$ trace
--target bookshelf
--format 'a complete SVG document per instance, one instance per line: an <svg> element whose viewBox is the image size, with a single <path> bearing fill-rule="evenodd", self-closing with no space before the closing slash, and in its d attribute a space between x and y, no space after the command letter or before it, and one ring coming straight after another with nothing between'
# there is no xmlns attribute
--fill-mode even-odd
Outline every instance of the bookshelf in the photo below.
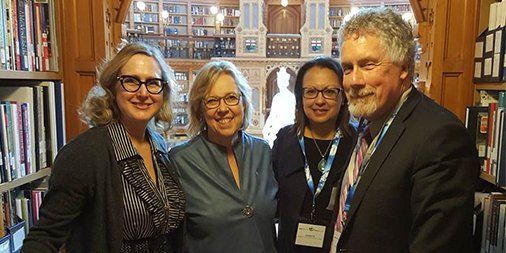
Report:
<svg viewBox="0 0 506 253"><path fill-rule="evenodd" d="M502 56L504 51L504 38L502 38L501 46L494 45L494 50L488 53L486 49L480 52L478 46L474 43L474 49L478 51L473 56L474 73L473 88L474 94L473 105L466 107L466 123L471 133L477 133L475 139L481 163L480 184L475 195L480 197L475 199L475 206L480 207L479 212L475 212L480 221L476 228L482 228L477 232L482 235L479 244L478 251L485 252L504 252L505 248L501 247L505 242L505 223L504 219L506 211L505 197L506 187L506 126L504 122L504 108L506 88L506 82L493 82L493 80L504 80L501 57L494 58L491 74L487 74L485 70L477 70L478 63L482 64L488 58L497 54ZM495 24L496 18L489 19L489 15L492 11L492 5L506 7L504 2L500 3L492 0L479 0L477 6L477 21L478 25L475 31L475 42L480 40L480 34L487 29L492 33L496 30L488 27L504 26L501 24ZM498 74L492 74L496 64L499 69ZM491 43L482 41L484 43Z"/></svg>
<svg viewBox="0 0 506 253"><path fill-rule="evenodd" d="M189 77L190 75L188 71L181 70L177 71L176 69L175 73L175 77L177 81L178 88L178 94L177 94L173 109L174 113L173 127L174 127L175 134L181 134L185 133L185 128L189 122L189 115L187 111L188 103L188 96L190 84Z"/></svg>
<svg viewBox="0 0 506 253"><path fill-rule="evenodd" d="M412 12L410 4L402 1L394 1L378 3L379 1L360 1L357 3L345 5L341 4L335 4L331 3L329 7L329 18L330 24L333 30L332 39L332 48L331 53L332 57L339 57L339 53L338 46L336 42L337 32L341 26L345 19L345 17L353 12L355 8L358 9L363 8L384 6L392 9L402 14Z"/></svg>
<svg viewBox="0 0 506 253"><path fill-rule="evenodd" d="M61 80L61 75L57 72L38 72L16 71L12 71L0 70L0 79L11 80L19 80L32 81L53 80Z"/></svg>
<svg viewBox="0 0 506 253"><path fill-rule="evenodd" d="M30 0L0 0L0 55L0 197L2 201L0 216L0 237L11 236L5 231L12 227L24 223L25 233L36 219L32 210L38 210L42 196L40 189L33 189L42 181L50 175L52 162L57 152L65 143L65 117L62 80L63 76L59 65L56 15L55 0L42 1ZM24 222L19 222L16 216L20 217Z"/></svg>
<svg viewBox="0 0 506 253"><path fill-rule="evenodd" d="M482 139L476 137L477 147L481 143L482 148L477 150L484 150L485 154L481 156L483 160L480 174L480 178L489 183L497 187L506 188L506 182L504 173L506 173L505 167L506 161L504 161L505 156L504 151L506 141L504 141L506 129L504 122L504 94L501 97L501 94L506 92L506 83L475 83L474 88L474 97L475 105L468 107L467 111L482 111L477 113L469 113L466 118L466 125L471 121L478 121L476 129L474 129L470 132L482 133ZM480 110L475 108L484 108Z"/></svg>
<svg viewBox="0 0 506 253"><path fill-rule="evenodd" d="M207 3L183 2L178 2L163 0L153 0L149 1L144 1L145 5L144 10L140 10L137 5L138 1L132 1L125 24L128 40L133 41L141 40L153 45L159 46L162 50L167 58L192 59L209 59L212 57L235 57L235 28L239 23L240 14L239 5L230 4L224 5Z"/></svg>
<svg viewBox="0 0 506 253"><path fill-rule="evenodd" d="M168 11L167 25L164 30L165 35L188 35L188 4L177 4L163 3L163 10Z"/></svg>
<svg viewBox="0 0 506 253"><path fill-rule="evenodd" d="M351 6L330 6L329 9L329 15L330 25L332 26L333 30L332 39L332 49L331 51L332 57L339 57L339 53L338 46L336 40L337 32L339 29L341 25L344 20L344 17L349 14L351 10Z"/></svg>
<svg viewBox="0 0 506 253"><path fill-rule="evenodd" d="M475 90L498 90L496 91L502 90L506 90L506 83L475 83Z"/></svg>
<svg viewBox="0 0 506 253"><path fill-rule="evenodd" d="M172 129L167 134L170 147L188 138L187 132L187 128L189 121L188 101L191 85L201 67L209 61L205 60L192 60L191 64L184 60L180 59L168 59L170 65L175 65L175 75L177 83L175 100L173 104L173 116Z"/></svg>
<svg viewBox="0 0 506 253"><path fill-rule="evenodd" d="M21 186L27 184L34 182L38 180L43 179L50 175L51 169L48 167L40 170L34 173L32 173L26 176L21 178L15 179L11 181L3 183L0 184L0 193L2 193Z"/></svg>

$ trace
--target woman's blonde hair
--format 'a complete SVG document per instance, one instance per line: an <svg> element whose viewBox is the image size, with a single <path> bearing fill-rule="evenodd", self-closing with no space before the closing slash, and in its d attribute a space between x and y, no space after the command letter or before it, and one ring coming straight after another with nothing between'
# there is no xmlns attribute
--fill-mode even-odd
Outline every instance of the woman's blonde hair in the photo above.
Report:
<svg viewBox="0 0 506 253"><path fill-rule="evenodd" d="M204 113L205 109L203 104L203 100L208 94L218 78L222 74L230 75L235 81L235 83L241 94L241 100L243 104L244 112L242 121L241 130L245 130L249 125L253 108L251 102L251 89L244 76L233 63L221 60L219 61L211 61L204 65L198 73L192 85L189 95L190 121L188 128L188 131L191 136L194 136L206 129L206 123L204 119Z"/></svg>
<svg viewBox="0 0 506 253"><path fill-rule="evenodd" d="M98 82L89 92L85 100L81 105L78 111L79 116L82 121L91 127L98 126L105 126L120 119L121 115L117 104L115 100L115 86L118 81L117 79L124 65L129 61L132 56L139 54L145 55L153 58L158 64L161 70L161 78L166 81L163 93L163 104L161 109L154 117L153 123L164 130L169 129L172 118L172 108L171 104L174 99L174 91L175 83L174 72L167 64L159 49L149 45L139 42L134 42L126 45L111 59L100 65L98 72Z"/></svg>

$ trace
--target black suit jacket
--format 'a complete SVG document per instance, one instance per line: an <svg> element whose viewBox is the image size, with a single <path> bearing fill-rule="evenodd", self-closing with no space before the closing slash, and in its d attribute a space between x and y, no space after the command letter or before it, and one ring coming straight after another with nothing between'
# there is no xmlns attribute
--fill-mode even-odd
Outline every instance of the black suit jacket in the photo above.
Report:
<svg viewBox="0 0 506 253"><path fill-rule="evenodd" d="M413 88L372 157L356 190L344 229L338 244L338 252L367 253L373 252L452 253L461 253L472 252L472 230L473 196L479 173L479 165L475 146L462 123L451 113Z"/></svg>
<svg viewBox="0 0 506 253"><path fill-rule="evenodd" d="M279 185L278 198L278 213L279 221L278 244L278 253L284 253L293 252L293 248L295 241L295 237L305 195L309 189L307 185L304 168L304 157L300 148L298 138L294 133L293 126L288 126L279 131L273 147L273 164L275 175ZM340 185L340 178L342 173L346 168L356 136L356 135L341 138L337 153L325 185L322 191L330 191L332 187ZM336 217L334 216L326 231L326 241L323 248L328 252L332 238L333 226ZM334 207L338 208L337 201ZM324 200L327 204L329 199Z"/></svg>

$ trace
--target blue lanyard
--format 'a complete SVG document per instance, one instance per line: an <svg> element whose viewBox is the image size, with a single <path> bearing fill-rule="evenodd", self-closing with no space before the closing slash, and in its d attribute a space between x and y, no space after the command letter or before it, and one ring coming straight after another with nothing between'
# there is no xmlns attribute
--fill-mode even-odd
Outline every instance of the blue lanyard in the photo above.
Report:
<svg viewBox="0 0 506 253"><path fill-rule="evenodd" d="M368 150L360 167L356 181L351 184L346 197L344 209L345 212L348 213L350 208L351 202L352 199L357 186L369 162L372 155L375 151L379 144L382 140L392 122L397 114L399 107L394 114L392 114L390 118L386 121L382 127L377 139L373 146L372 150ZM356 155L361 147L361 140L362 136L360 136L355 146L354 151ZM361 127L362 131L365 126L364 122Z"/></svg>
<svg viewBox="0 0 506 253"><path fill-rule="evenodd" d="M317 186L316 192L313 180L311 175L309 166L305 152L305 149L303 137L299 138L299 142L304 158L305 165L304 166L307 184L313 196L312 206L314 211L315 206L316 198L322 190L326 182L329 173L339 145L342 135L340 130L338 129L334 138L329 154L328 159L327 159L321 176Z"/></svg>

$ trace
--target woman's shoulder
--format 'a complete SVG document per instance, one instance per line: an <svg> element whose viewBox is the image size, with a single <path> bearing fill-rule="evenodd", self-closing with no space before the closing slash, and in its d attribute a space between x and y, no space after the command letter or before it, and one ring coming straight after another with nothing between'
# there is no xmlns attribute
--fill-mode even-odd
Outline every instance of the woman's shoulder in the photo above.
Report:
<svg viewBox="0 0 506 253"><path fill-rule="evenodd" d="M109 150L111 145L109 139L107 129L106 127L94 127L80 134L71 140L63 147L59 150L55 159L55 162L67 164L70 163L81 165L91 163L91 161L100 161L104 162L108 159L104 159L110 154Z"/></svg>
<svg viewBox="0 0 506 253"><path fill-rule="evenodd" d="M81 133L69 141L69 142L64 146L69 148L74 147L86 147L90 146L95 147L104 146L104 143L109 139L108 136L109 136L108 132L107 127L93 127Z"/></svg>
<svg viewBox="0 0 506 253"><path fill-rule="evenodd" d="M196 136L191 138L190 139L179 143L175 146L170 148L169 153L170 156L172 157L176 156L183 151L187 151L188 149L192 149L196 147L201 141L201 136L200 134Z"/></svg>
<svg viewBox="0 0 506 253"><path fill-rule="evenodd" d="M277 138L295 137L297 132L296 127L295 125L289 125L280 129L277 134Z"/></svg>
<svg viewBox="0 0 506 253"><path fill-rule="evenodd" d="M276 136L273 147L273 149L275 145L278 149L280 145L283 146L287 145L288 146L292 146L296 143L298 143L298 137L297 137L295 125L290 125L284 127L280 129Z"/></svg>
<svg viewBox="0 0 506 253"><path fill-rule="evenodd" d="M249 133L243 132L242 136L243 140L243 143L250 143L253 147L257 147L263 149L269 149L270 151L270 147L267 141L267 140Z"/></svg>

